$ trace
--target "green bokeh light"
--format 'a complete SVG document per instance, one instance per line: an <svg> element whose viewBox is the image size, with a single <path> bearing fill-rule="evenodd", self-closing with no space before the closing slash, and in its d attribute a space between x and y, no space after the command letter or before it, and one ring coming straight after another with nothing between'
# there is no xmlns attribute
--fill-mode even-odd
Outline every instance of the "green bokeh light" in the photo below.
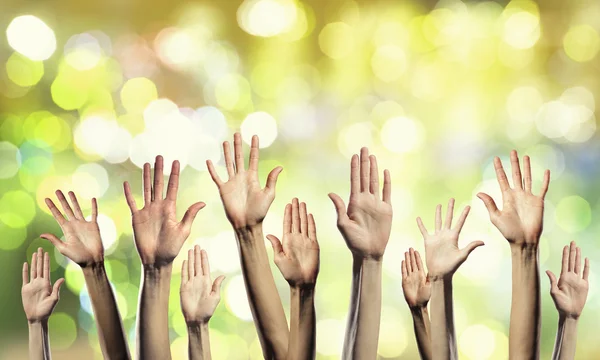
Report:
<svg viewBox="0 0 600 360"><path fill-rule="evenodd" d="M9 227L16 228L24 228L32 221L35 215L36 211L35 203L32 197L26 192L19 190L11 191L4 194L0 200L0 220Z"/></svg>
<svg viewBox="0 0 600 360"><path fill-rule="evenodd" d="M23 87L34 86L41 80L44 74L44 66L42 61L34 61L16 52L15 51L8 59L5 66L8 77L11 80L16 84Z"/></svg>
<svg viewBox="0 0 600 360"><path fill-rule="evenodd" d="M77 337L77 327L73 318L66 313L60 312L56 312L49 318L48 325L52 340L52 348L58 350L68 349L75 341Z"/></svg>
<svg viewBox="0 0 600 360"><path fill-rule="evenodd" d="M581 197L576 195L574 196L569 196L561 199L556 208L555 213L555 218L558 225L564 230L570 233L576 233L585 229L590 225L591 219L591 209L589 203Z"/></svg>

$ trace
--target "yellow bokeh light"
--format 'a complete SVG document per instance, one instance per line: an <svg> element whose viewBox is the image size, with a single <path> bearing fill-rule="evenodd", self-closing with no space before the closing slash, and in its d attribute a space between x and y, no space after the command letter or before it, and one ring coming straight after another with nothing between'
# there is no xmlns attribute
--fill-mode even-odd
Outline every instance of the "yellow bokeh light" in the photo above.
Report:
<svg viewBox="0 0 600 360"><path fill-rule="evenodd" d="M156 100L158 97L158 93L155 84L150 79L142 77L130 79L123 85L120 93L121 103L126 110L131 113L139 113L143 111L150 102Z"/></svg>
<svg viewBox="0 0 600 360"><path fill-rule="evenodd" d="M65 46L65 62L75 69L83 71L91 69L98 65L102 56L102 49L97 39L93 35L86 33L73 35L67 42Z"/></svg>
<svg viewBox="0 0 600 360"><path fill-rule="evenodd" d="M78 79L65 75L59 74L52 84L50 89L52 98L56 105L65 110L75 110L80 108L87 102L87 89L82 89L79 85Z"/></svg>
<svg viewBox="0 0 600 360"><path fill-rule="evenodd" d="M20 190L15 190L4 193L0 199L0 221L1 221L8 226L14 228L23 228L28 226L34 218L36 211L35 202L29 194Z"/></svg>
<svg viewBox="0 0 600 360"><path fill-rule="evenodd" d="M406 153L418 150L424 141L424 127L418 122L406 117L396 117L388 120L384 125L381 131L381 139L384 146L389 150L396 153Z"/></svg>
<svg viewBox="0 0 600 360"><path fill-rule="evenodd" d="M494 333L486 325L476 324L465 329L460 336L459 341L459 345L461 352L465 354L470 359L487 359L493 354L496 346Z"/></svg>
<svg viewBox="0 0 600 360"><path fill-rule="evenodd" d="M79 296L81 292L85 286L85 279L82 272L80 266L71 261L69 261L66 266L64 275L65 279L65 284L70 291L74 294Z"/></svg>
<svg viewBox="0 0 600 360"><path fill-rule="evenodd" d="M571 196L568 196L560 200L557 205L555 211L555 220L559 227L569 233L576 233L585 230L590 225L592 217L592 213L590 205L586 200L579 196L575 195Z"/></svg>
<svg viewBox="0 0 600 360"><path fill-rule="evenodd" d="M321 31L319 35L319 45L324 54L333 59L341 59L351 54L354 50L354 31L348 24L341 22L334 22L326 25Z"/></svg>
<svg viewBox="0 0 600 360"><path fill-rule="evenodd" d="M0 144L0 158L3 160L0 163L0 179L5 179L13 177L18 171L21 165L21 155L19 149L15 145L11 143L3 140Z"/></svg>
<svg viewBox="0 0 600 360"><path fill-rule="evenodd" d="M259 139L259 147L264 148L268 147L276 140L278 132L276 120L269 114L265 112L255 112L257 113L252 113L247 116L242 123L240 128L242 137L247 144L251 144L252 135L258 135Z"/></svg>
<svg viewBox="0 0 600 360"><path fill-rule="evenodd" d="M7 225L2 221L0 221L0 233L2 234L2 238L0 241L0 250L14 250L19 248L24 242L27 238L27 227L17 228L11 227Z"/></svg>
<svg viewBox="0 0 600 360"><path fill-rule="evenodd" d="M228 74L219 79L215 87L215 97L219 105L226 110L239 110L243 111L252 105L250 86L247 80L243 76L236 74Z"/></svg>
<svg viewBox="0 0 600 360"><path fill-rule="evenodd" d="M399 79L406 70L408 65L407 57L404 51L400 48L394 45L385 45L376 50L371 59L371 67L375 76L385 82L391 82Z"/></svg>
<svg viewBox="0 0 600 360"><path fill-rule="evenodd" d="M294 1L290 0L245 0L238 9L237 14L238 23L243 30L252 35L263 37L272 37L286 32L292 28L297 18L297 9Z"/></svg>
<svg viewBox="0 0 600 360"><path fill-rule="evenodd" d="M60 312L56 312L48 319L48 326L49 330L52 334L52 347L58 350L66 350L74 343L77 337L77 326L75 320L71 316L66 313Z"/></svg>
<svg viewBox="0 0 600 360"><path fill-rule="evenodd" d="M517 12L509 16L504 25L504 31L503 38L506 43L515 48L522 49L530 48L536 44L540 37L541 33L539 21L539 17L537 15L524 11Z"/></svg>
<svg viewBox="0 0 600 360"><path fill-rule="evenodd" d="M345 325L341 320L333 319L321 319L317 321L316 328L316 349L318 353L326 356L341 355L341 351L343 346Z"/></svg>
<svg viewBox="0 0 600 360"><path fill-rule="evenodd" d="M578 25L570 28L563 38L563 45L565 53L573 60L579 62L586 62L595 58L600 48L600 36L597 30L589 25Z"/></svg>
<svg viewBox="0 0 600 360"><path fill-rule="evenodd" d="M381 312L381 323L379 335L379 339L378 354L385 358L397 358L401 356L408 346L407 331L402 325L402 317L399 310L394 307L384 306Z"/></svg>
<svg viewBox="0 0 600 360"><path fill-rule="evenodd" d="M44 67L43 62L32 60L15 51L8 59L5 65L8 78L17 85L24 87L33 86L37 84L42 78L44 74Z"/></svg>
<svg viewBox="0 0 600 360"><path fill-rule="evenodd" d="M48 59L56 51L56 39L53 31L47 24L38 18L32 15L23 15L13 19L7 28L6 33L9 45L16 51L33 60L40 61Z"/></svg>

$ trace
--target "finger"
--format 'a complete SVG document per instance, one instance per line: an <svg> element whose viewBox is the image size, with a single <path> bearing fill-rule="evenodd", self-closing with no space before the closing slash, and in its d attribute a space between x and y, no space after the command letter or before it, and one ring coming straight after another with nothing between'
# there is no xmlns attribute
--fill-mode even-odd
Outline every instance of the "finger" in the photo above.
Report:
<svg viewBox="0 0 600 360"><path fill-rule="evenodd" d="M510 156L512 171L513 183L513 187L516 189L523 189L523 182L520 167L519 159L516 150L512 150Z"/></svg>
<svg viewBox="0 0 600 360"><path fill-rule="evenodd" d="M541 198L544 199L547 193L549 187L550 177L550 170L546 170L544 174L540 195Z"/></svg>
<svg viewBox="0 0 600 360"><path fill-rule="evenodd" d="M41 238L45 239L51 242L54 247L58 249L61 253L62 254L64 248L64 244L59 238L52 234L46 233L40 235L40 239Z"/></svg>
<svg viewBox="0 0 600 360"><path fill-rule="evenodd" d="M43 249L40 247L38 250L37 254L36 271L37 277L43 277L43 273L44 257Z"/></svg>
<svg viewBox="0 0 600 360"><path fill-rule="evenodd" d="M50 260L49 253L45 252L43 258L43 266L42 277L46 279L49 279L50 273Z"/></svg>
<svg viewBox="0 0 600 360"><path fill-rule="evenodd" d="M314 218L312 214L309 214L308 217L308 233L310 240L311 240L318 243L317 238L316 230L316 226Z"/></svg>
<svg viewBox="0 0 600 360"><path fill-rule="evenodd" d="M447 209L446 219L444 228L447 229L451 229L452 227L453 214L454 210L455 200L454 198L451 198L449 201Z"/></svg>
<svg viewBox="0 0 600 360"><path fill-rule="evenodd" d="M562 260L561 275L567 272L568 272L569 264L569 246L564 246L563 249Z"/></svg>
<svg viewBox="0 0 600 360"><path fill-rule="evenodd" d="M65 281L65 279L64 278L60 278L54 283L52 293L52 297L57 300L60 298L60 291L61 287Z"/></svg>
<svg viewBox="0 0 600 360"><path fill-rule="evenodd" d="M46 204L55 219L58 223L61 226L67 222L66 220L60 211L55 205L51 199L47 198L46 197L45 202Z"/></svg>
<svg viewBox="0 0 600 360"><path fill-rule="evenodd" d="M73 204L74 214L75 218L81 220L85 218L83 214L77 199L76 196L73 191L69 191L68 194L72 204Z"/></svg>
<svg viewBox="0 0 600 360"><path fill-rule="evenodd" d="M532 189L532 180L531 169L530 158L529 156L525 156L523 160L524 161L523 172L523 180L524 190L529 193L531 193Z"/></svg>
<svg viewBox="0 0 600 360"><path fill-rule="evenodd" d="M224 275L220 275L222 276L217 277L213 283L212 290L213 293L220 295L220 294L222 283L225 279L226 278Z"/></svg>
<svg viewBox="0 0 600 360"><path fill-rule="evenodd" d="M265 189L266 190L271 191L275 191L278 178L279 174L283 171L283 167L279 166L275 168L269 173L269 174L267 178Z"/></svg>
<svg viewBox="0 0 600 360"><path fill-rule="evenodd" d="M441 230L442 226L442 206L443 205L439 204L436 206L435 219L435 228L436 232L439 232Z"/></svg>
<svg viewBox="0 0 600 360"><path fill-rule="evenodd" d="M575 273L581 275L581 249L578 247L576 247L576 253L574 269Z"/></svg>
<svg viewBox="0 0 600 360"><path fill-rule="evenodd" d="M75 219L75 216L67 200L62 192L63 191L58 190L55 192L63 209L64 213L65 213L68 220Z"/></svg>
<svg viewBox="0 0 600 360"><path fill-rule="evenodd" d="M416 262L417 268L420 270L418 271L424 272L424 268L423 265L422 260L418 251L415 251Z"/></svg>
<svg viewBox="0 0 600 360"><path fill-rule="evenodd" d="M573 240L570 244L569 258L569 262L568 267L569 272L573 272L574 271L576 255L576 246L574 241Z"/></svg>
<svg viewBox="0 0 600 360"><path fill-rule="evenodd" d="M477 197L482 200L487 209L491 220L491 218L496 216L498 212L498 209L495 202L492 197L487 194L483 193L479 193L478 192Z"/></svg>
<svg viewBox="0 0 600 360"><path fill-rule="evenodd" d="M24 286L29 283L28 264L29 263L25 262L23 263L22 274L22 285Z"/></svg>
<svg viewBox="0 0 600 360"><path fill-rule="evenodd" d="M273 235L266 235L267 238L271 244L274 252L274 256L278 256L279 254L283 253L283 247L280 240L275 236Z"/></svg>
<svg viewBox="0 0 600 360"><path fill-rule="evenodd" d="M370 174L370 168L369 153L367 147L362 147L360 155L360 192L369 192Z"/></svg>
<svg viewBox="0 0 600 360"><path fill-rule="evenodd" d="M230 145L228 141L223 142L223 149L226 166L229 178L230 180L235 174L235 170L232 159Z"/></svg>
<svg viewBox="0 0 600 360"><path fill-rule="evenodd" d="M509 189L510 189L509 183L501 161L500 158L496 157L494 159L494 165L498 182L502 191L503 192Z"/></svg>
<svg viewBox="0 0 600 360"><path fill-rule="evenodd" d="M132 214L136 213L138 210L136 202L131 190L130 184L128 182L124 182L123 187L124 185L124 192L127 204Z"/></svg>
<svg viewBox="0 0 600 360"><path fill-rule="evenodd" d="M194 220L196 217L199 211L205 207L207 205L203 202L198 202L190 206L184 215L180 224L181 224L186 231L190 231Z"/></svg>
<svg viewBox="0 0 600 360"><path fill-rule="evenodd" d="M30 278L32 282L36 277L37 279L37 252L35 252L34 254L33 252L31 263L31 276Z"/></svg>
<svg viewBox="0 0 600 360"><path fill-rule="evenodd" d="M210 274L210 266L207 253L204 249L202 250L201 250L202 270L202 271L205 276L209 276Z"/></svg>
<svg viewBox="0 0 600 360"><path fill-rule="evenodd" d="M405 252L404 254L405 258L404 260L406 264L407 270L409 273L413 272L412 264L410 259L410 255L409 252Z"/></svg>
<svg viewBox="0 0 600 360"><path fill-rule="evenodd" d="M203 271L201 251L200 247L196 244L194 247L194 270L195 276L197 276L204 275Z"/></svg>
<svg viewBox="0 0 600 360"><path fill-rule="evenodd" d="M193 249L189 249L188 252L188 258L187 262L188 268L188 274L189 278L193 278L196 275L195 270L195 256L194 251Z"/></svg>
<svg viewBox="0 0 600 360"><path fill-rule="evenodd" d="M461 249L463 260L466 260L467 258L473 250L477 249L476 248L484 245L484 242L482 241L474 241L470 243L465 247L466 248Z"/></svg>
<svg viewBox="0 0 600 360"><path fill-rule="evenodd" d="M383 201L391 205L391 178L389 170L385 169L387 170L384 170L384 176L383 195Z"/></svg>
<svg viewBox="0 0 600 360"><path fill-rule="evenodd" d="M351 170L350 174L351 188L351 195L354 194L358 194L360 191L361 186L360 185L360 176L359 157L355 154L354 154L351 159Z"/></svg>
<svg viewBox="0 0 600 360"><path fill-rule="evenodd" d="M471 208L470 206L466 206L458 220L455 228L459 233L461 231L465 223Z"/></svg>
<svg viewBox="0 0 600 360"><path fill-rule="evenodd" d="M166 198L173 201L177 201L177 196L179 184L180 168L180 162L176 159L172 164L171 175L170 173L166 197Z"/></svg>
<svg viewBox="0 0 600 360"><path fill-rule="evenodd" d="M163 200L164 173L163 168L164 164L164 160L162 156L158 155L155 160L154 173L154 186L152 194L152 201Z"/></svg>
<svg viewBox="0 0 600 360"><path fill-rule="evenodd" d="M223 184L223 182L220 178L211 160L207 160L206 162L209 173L214 183L219 187Z"/></svg>
<svg viewBox="0 0 600 360"><path fill-rule="evenodd" d="M370 193L375 195L378 200L380 198L379 189L379 183L378 166L376 158L374 155L370 155L369 159L370 161L370 190L369 188Z"/></svg>
<svg viewBox="0 0 600 360"><path fill-rule="evenodd" d="M299 206L298 200L297 198L293 198L292 203L292 233L300 233L301 229L300 223Z"/></svg>
<svg viewBox="0 0 600 360"><path fill-rule="evenodd" d="M328 194L328 195L334 204L335 207L337 212L338 218L338 225L344 222L348 219L348 216L346 212L346 206L344 202L337 194L332 193Z"/></svg>
<svg viewBox="0 0 600 360"><path fill-rule="evenodd" d="M98 212L97 198L92 198L92 206L91 221L93 222L97 222Z"/></svg>
<svg viewBox="0 0 600 360"><path fill-rule="evenodd" d="M557 280L555 275L549 270L547 270L546 273L548 277L550 282L550 286L551 292L555 291L557 288Z"/></svg>
<svg viewBox="0 0 600 360"><path fill-rule="evenodd" d="M184 260L182 264L181 275L181 285L182 285L188 282L189 278L188 271L188 264L187 260Z"/></svg>
<svg viewBox="0 0 600 360"><path fill-rule="evenodd" d="M259 155L259 140L258 136L255 135L252 137L250 153L249 166L249 170L254 171L258 171Z"/></svg>
<svg viewBox="0 0 600 360"><path fill-rule="evenodd" d="M302 201L299 206L300 220L300 229L301 233L307 236L308 236L308 218L306 204Z"/></svg>
<svg viewBox="0 0 600 360"><path fill-rule="evenodd" d="M153 196L153 192L151 182L151 168L149 163L145 163L143 169L143 183L144 203L145 205L150 204L152 200Z"/></svg>
<svg viewBox="0 0 600 360"><path fill-rule="evenodd" d="M583 279L587 281L588 280L590 267L589 263L589 259L587 258L585 258L584 262Z"/></svg>
<svg viewBox="0 0 600 360"><path fill-rule="evenodd" d="M407 269L405 260L402 260L401 265L402 273L402 277L404 278L408 277L408 271Z"/></svg>
<svg viewBox="0 0 600 360"><path fill-rule="evenodd" d="M428 232L426 228L423 223L422 219L419 216L417 219L417 224L423 237L425 238L428 236Z"/></svg>
<svg viewBox="0 0 600 360"><path fill-rule="evenodd" d="M291 204L287 204L284 211L283 228L283 230L284 234L288 234L292 232L292 206Z"/></svg>
<svg viewBox="0 0 600 360"><path fill-rule="evenodd" d="M416 262L415 252L413 248L410 248L409 251L409 255L411 263L411 269L414 271L418 271L418 268Z"/></svg>
<svg viewBox="0 0 600 360"><path fill-rule="evenodd" d="M236 132L234 135L234 150L235 162L236 172L238 173L243 172L245 171L245 167L243 153L242 141L241 134Z"/></svg>

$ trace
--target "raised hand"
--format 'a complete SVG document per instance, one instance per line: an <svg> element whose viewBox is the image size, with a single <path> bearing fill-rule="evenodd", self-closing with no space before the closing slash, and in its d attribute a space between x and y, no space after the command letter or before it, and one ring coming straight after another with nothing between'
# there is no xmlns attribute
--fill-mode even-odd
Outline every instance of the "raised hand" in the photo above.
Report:
<svg viewBox="0 0 600 360"><path fill-rule="evenodd" d="M197 245L188 251L188 258L182 263L180 294L182 311L187 325L197 325L207 323L212 316L220 300L220 295L221 285L226 276L221 275L213 282L210 275L210 268L207 253Z"/></svg>
<svg viewBox="0 0 600 360"><path fill-rule="evenodd" d="M316 235L316 228L313 215L307 213L306 204L303 202L299 204L298 199L294 198L291 204L287 204L284 215L283 228L284 234L281 242L275 235L267 235L267 239L271 242L274 252L274 261L284 277L291 287L302 288L311 288L315 286L316 281L319 270L319 247Z"/></svg>
<svg viewBox="0 0 600 360"><path fill-rule="evenodd" d="M198 202L190 206L180 222L176 215L176 202L179 183L180 165L177 160L173 162L167 190L164 199L163 194L164 181L163 174L163 156L157 156L155 161L154 184L151 184L151 172L149 163L145 163L143 170L144 207L138 210L128 182L124 182L124 190L126 199L132 214L132 221L136 246L143 264L160 266L172 263L190 233L192 224L198 212L206 205L202 202Z"/></svg>
<svg viewBox="0 0 600 360"><path fill-rule="evenodd" d="M347 210L344 201L336 194L332 193L328 194L336 208L338 216L337 225L345 240L347 245L354 255L365 258L381 259L384 253L390 235L392 218L391 193L391 178L388 170L384 170L384 181L382 198L380 194L379 177L376 157L373 155L369 156L368 148L362 147L360 157L360 165L358 155L353 155L351 162L351 191L349 204Z"/></svg>
<svg viewBox="0 0 600 360"><path fill-rule="evenodd" d="M66 219L50 198L45 199L46 204L62 230L65 238L64 242L54 235L47 233L41 235L40 237L50 241L62 254L84 268L91 265L103 262L104 250L97 221L97 217L98 211L96 199L92 198L92 212L90 221L86 221L74 192L68 193L73 205L72 209L61 190L57 190L56 194L66 215Z"/></svg>
<svg viewBox="0 0 600 360"><path fill-rule="evenodd" d="M477 195L484 203L489 213L491 221L511 244L522 246L532 246L536 247L542 232L543 226L544 199L548 189L550 178L550 170L545 170L541 193L535 196L532 192L532 178L530 160L528 156L524 156L523 176L522 176L517 152L513 150L510 155L512 169L513 187L510 186L501 161L498 157L493 158L497 179L502 192L503 204L502 210L498 209L493 199L483 192Z"/></svg>
<svg viewBox="0 0 600 360"><path fill-rule="evenodd" d="M425 273L425 269L420 257L420 254L411 247L408 252L405 252L405 260L403 260L401 265L402 269L402 286L406 302L411 309L425 308L430 299L431 293L431 285Z"/></svg>
<svg viewBox="0 0 600 360"><path fill-rule="evenodd" d="M27 261L23 264L22 277L23 281L22 290L22 300L23 306L27 319L30 323L46 322L52 313L59 300L59 294L60 288L64 281L63 277L56 281L52 287L50 276L50 263L49 254L44 252L40 247L37 252L33 254L31 264L31 272L29 273Z"/></svg>
<svg viewBox="0 0 600 360"><path fill-rule="evenodd" d="M231 154L229 142L225 141L223 145L224 156L228 174L228 182L222 182L211 161L207 159L207 167L212 178L219 190L227 218L235 229L240 229L254 226L262 223L275 196L275 188L278 176L284 168L278 166L269 173L265 189L261 188L258 177L259 147L259 140L256 135L252 137L249 165L248 170L245 169L241 135L235 132L234 137L234 148L235 166Z"/></svg>
<svg viewBox="0 0 600 360"><path fill-rule="evenodd" d="M435 231L433 234L429 234L420 217L417 219L417 223L424 238L427 266L430 278L440 278L451 277L458 268L467 258L472 251L479 246L485 245L482 241L476 241L472 242L462 249L458 249L458 238L470 210L469 205L464 209L455 227L452 229L452 224L454 208L454 199L450 199L446 216L446 221L442 225L442 205L436 206Z"/></svg>
<svg viewBox="0 0 600 360"><path fill-rule="evenodd" d="M581 250L573 240L569 246L565 246L563 250L561 271L559 281L551 271L546 271L549 278L551 287L550 292L553 300L560 315L566 317L577 319L580 316L585 304L587 297L589 285L588 281L589 273L589 261L586 257L583 269L581 267Z"/></svg>

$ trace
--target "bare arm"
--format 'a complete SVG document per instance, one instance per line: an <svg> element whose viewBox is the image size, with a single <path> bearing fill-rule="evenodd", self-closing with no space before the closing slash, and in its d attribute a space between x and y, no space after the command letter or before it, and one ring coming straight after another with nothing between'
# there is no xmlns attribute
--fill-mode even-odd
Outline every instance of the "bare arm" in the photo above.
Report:
<svg viewBox="0 0 600 360"><path fill-rule="evenodd" d="M384 170L384 184L381 196L377 161L374 155L369 156L368 148L362 148L360 156L354 155L351 161L351 191L349 204L347 209L342 199L337 194L329 194L336 208L338 217L337 225L353 256L352 286L350 304L343 354L343 359L374 359L377 355L381 309L381 269L383 256L391 231L392 212L391 199L391 179L388 171Z"/></svg>
<svg viewBox="0 0 600 360"><path fill-rule="evenodd" d="M90 221L86 221L74 192L68 192L73 208L69 203L61 191L57 189L56 194L67 218L60 212L51 199L46 199L46 204L63 231L65 238L64 242L51 234L44 234L40 236L50 241L62 254L78 264L82 269L95 316L99 340L103 355L107 359L129 359L130 355L126 337L114 295L104 267L104 252L97 220L98 209L96 199L92 199L92 215Z"/></svg>
<svg viewBox="0 0 600 360"><path fill-rule="evenodd" d="M234 136L234 158L232 158L229 142L224 142L223 146L228 178L226 182L222 181L216 171L211 161L207 161L208 170L219 191L227 217L235 232L238 245L243 276L250 306L265 358L285 359L287 353L289 332L282 304L270 269L263 236L262 223L275 196L275 188L277 177L283 168L277 167L271 171L267 180L266 187L262 189L258 179L259 141L257 136L252 137L252 142L248 169L245 169L241 135L237 132Z"/></svg>
<svg viewBox="0 0 600 360"><path fill-rule="evenodd" d="M206 205L201 202L195 203L187 211L180 222L176 216L176 205L180 168L178 160L173 162L166 197L163 196L164 179L163 174L163 156L156 156L154 179L155 184L151 185L150 164L146 163L143 170L144 198L144 205L143 209L138 209L128 183L124 183L124 188L126 199L132 214L132 222L136 247L140 256L143 270L140 289L140 296L137 323L137 356L141 359L171 359L169 336L168 319L168 310L172 263L189 235L193 221L199 211Z"/></svg>
<svg viewBox="0 0 600 360"><path fill-rule="evenodd" d="M509 357L517 359L537 359L539 355L539 346L541 322L541 308L538 260L538 246L543 227L544 199L548 189L550 178L550 172L546 170L544 176L540 195L533 195L532 190L532 178L530 160L528 156L524 156L523 176L517 152L512 151L510 156L511 160L513 187L511 188L500 159L496 157L494 162L497 178L502 194L503 205L502 210L498 209L493 199L487 194L479 193L478 197L483 201L489 213L491 221L508 241L511 247L512 263L512 298L509 343Z"/></svg>
<svg viewBox="0 0 600 360"><path fill-rule="evenodd" d="M586 257L583 271L581 268L581 249L576 246L575 242L571 242L570 246L565 246L563 250L562 265L560 277L557 282L556 276L550 271L546 271L550 281L551 288L550 292L556 307L559 313L559 319L557 335L552 360L570 360L575 359L577 335L577 324L586 302L589 286L588 278L589 276L589 261Z"/></svg>

